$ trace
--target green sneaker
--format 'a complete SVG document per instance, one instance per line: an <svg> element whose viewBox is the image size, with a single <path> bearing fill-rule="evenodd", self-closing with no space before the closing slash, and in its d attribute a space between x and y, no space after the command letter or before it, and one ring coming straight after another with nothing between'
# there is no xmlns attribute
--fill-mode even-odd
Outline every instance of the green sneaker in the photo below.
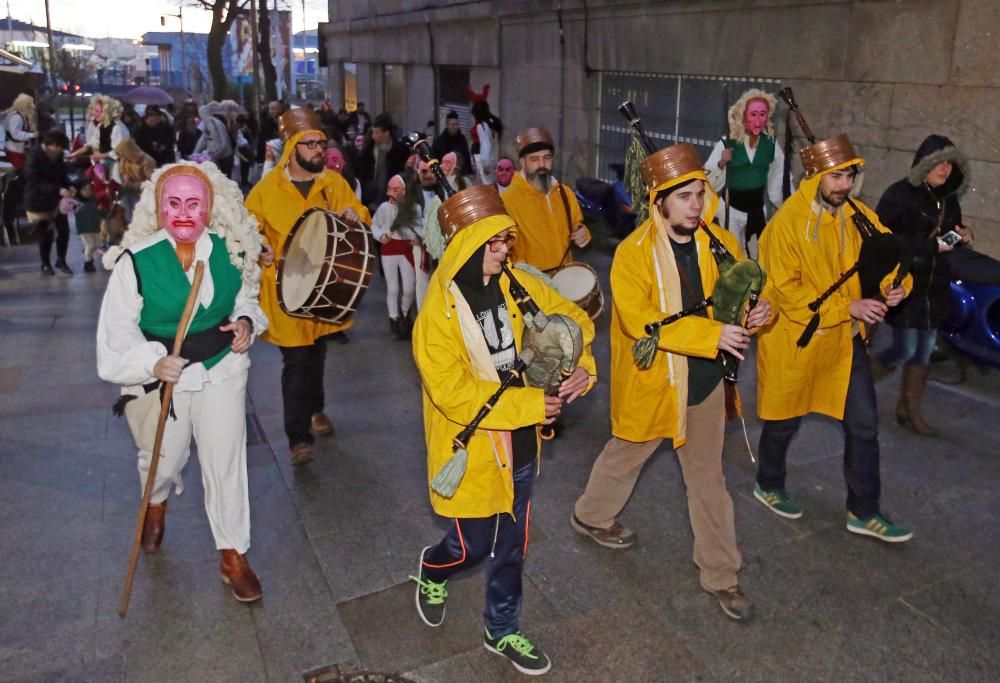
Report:
<svg viewBox="0 0 1000 683"><path fill-rule="evenodd" d="M895 524L885 515L877 514L866 518L860 519L848 511L846 527L849 532L872 537L887 543L900 543L908 541L913 537L913 533L904 527Z"/></svg>
<svg viewBox="0 0 1000 683"><path fill-rule="evenodd" d="M417 583L415 594L415 600L418 614L423 622L432 628L442 625L445 615L445 602L448 596L446 585L447 581L435 582L426 578L423 571L423 561L424 555L431 546L426 546L421 553L420 562L417 576L408 577Z"/></svg>
<svg viewBox="0 0 1000 683"><path fill-rule="evenodd" d="M541 675L549 671L551 667L551 662L546 654L540 649L532 644L520 631L495 639L490 634L486 628L484 640L484 647L490 652L506 657L519 672L528 675Z"/></svg>
<svg viewBox="0 0 1000 683"><path fill-rule="evenodd" d="M762 503L769 509L777 515L790 519L797 519L802 517L803 513L802 509L789 498L786 492L782 491L765 491L755 484L753 492L754 497Z"/></svg>

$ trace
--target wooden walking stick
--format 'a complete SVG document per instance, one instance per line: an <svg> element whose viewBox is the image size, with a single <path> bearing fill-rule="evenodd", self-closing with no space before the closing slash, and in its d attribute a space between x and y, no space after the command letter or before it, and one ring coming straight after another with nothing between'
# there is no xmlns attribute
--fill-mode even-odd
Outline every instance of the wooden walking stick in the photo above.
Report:
<svg viewBox="0 0 1000 683"><path fill-rule="evenodd" d="M166 382L161 400L161 404L150 465L139 510L129 564L120 604L117 613L121 619L126 617L132 585L137 565L144 523L156 476L165 427L173 392L174 383ZM176 333L171 354L178 357L197 303L205 265L202 260L195 263L195 271L190 291Z"/></svg>

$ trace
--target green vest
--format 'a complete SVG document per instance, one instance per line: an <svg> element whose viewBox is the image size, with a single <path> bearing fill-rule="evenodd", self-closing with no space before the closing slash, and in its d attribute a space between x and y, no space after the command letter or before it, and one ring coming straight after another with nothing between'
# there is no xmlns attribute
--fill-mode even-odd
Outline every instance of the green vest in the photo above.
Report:
<svg viewBox="0 0 1000 683"><path fill-rule="evenodd" d="M764 133L758 137L756 152L752 163L749 159L745 144L730 139L726 139L726 147L732 150L732 158L727 168L727 184L730 190L743 191L764 188L767 184L769 168L775 154L775 141Z"/></svg>
<svg viewBox="0 0 1000 683"><path fill-rule="evenodd" d="M131 253L143 302L139 323L140 331L157 337L174 338L191 287L170 241L163 239L150 247ZM242 285L241 271L230 262L225 238L209 233L213 249L207 264L214 286L213 300L207 308L199 303L189 329L191 333L202 331L228 320L234 309L237 295ZM232 349L228 346L202 364L209 370L224 358Z"/></svg>

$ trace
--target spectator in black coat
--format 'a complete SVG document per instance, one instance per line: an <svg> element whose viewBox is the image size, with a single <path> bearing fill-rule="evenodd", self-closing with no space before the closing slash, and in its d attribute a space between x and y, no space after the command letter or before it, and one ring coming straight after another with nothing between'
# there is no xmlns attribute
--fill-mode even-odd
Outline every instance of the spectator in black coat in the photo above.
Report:
<svg viewBox="0 0 1000 683"><path fill-rule="evenodd" d="M371 136L358 158L355 170L362 186L363 197L362 202L371 209L373 214L375 209L388 199L386 193L388 180L393 176L403 172L410 153L409 148L396 137L394 124L389 114L383 113L376 116L371 128Z"/></svg>
<svg viewBox="0 0 1000 683"><path fill-rule="evenodd" d="M69 140L61 130L51 129L43 136L40 144L30 152L25 171L25 206L27 217L34 225L38 241L42 274L55 275L50 261L52 244L55 237L57 252L56 268L67 274L73 274L65 261L69 237L69 226L65 215L60 215L58 209L61 198L75 195L76 191L69 179L64 161L64 154L69 145Z"/></svg>
<svg viewBox="0 0 1000 683"><path fill-rule="evenodd" d="M135 134L136 144L155 161L157 167L176 162L174 127L170 125L164 113L157 107L149 105L144 113L139 127Z"/></svg>
<svg viewBox="0 0 1000 683"><path fill-rule="evenodd" d="M441 161L448 152L455 152L458 162L457 176L468 176L474 174L468 142L460 128L459 115L452 109L446 116L446 127L440 134L435 137L432 146L433 157Z"/></svg>
<svg viewBox="0 0 1000 683"><path fill-rule="evenodd" d="M881 222L904 241L913 256L912 268L913 288L908 298L890 310L886 318L893 331L893 344L877 355L873 369L877 377L887 374L898 365L903 365L902 394L896 409L897 420L910 426L917 433L927 435L935 433L920 414L920 404L930 371L930 357L935 345L937 330L948 315L951 275L946 254L954 249L966 249L973 233L963 225L959 200L969 184L968 161L947 137L931 134L921 143L907 177L889 186L875 208ZM939 239L953 229L963 240L952 248Z"/></svg>

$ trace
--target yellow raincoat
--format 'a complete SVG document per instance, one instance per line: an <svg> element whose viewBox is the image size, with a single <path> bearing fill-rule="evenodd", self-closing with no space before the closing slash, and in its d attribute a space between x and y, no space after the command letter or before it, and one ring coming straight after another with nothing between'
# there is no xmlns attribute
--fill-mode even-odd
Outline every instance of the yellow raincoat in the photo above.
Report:
<svg viewBox="0 0 1000 683"><path fill-rule="evenodd" d="M807 346L800 349L796 343L814 313L806 307L857 261L862 239L851 218L853 211L845 202L833 216L818 201L820 178L827 173L865 162L858 157L802 182L797 191L789 197L768 223L760 238L759 255L761 264L768 274L771 300L778 316L760 335L757 358L758 376L758 415L763 420L781 420L816 412L838 419L843 418L852 361L852 339L856 330L865 328L863 323L852 324L849 309L851 302L861 298L860 280L855 274L820 307L821 325ZM874 211L855 200L858 206L881 232L890 232L880 222ZM913 284L909 274L901 283L908 294ZM895 276L895 271L882 280L883 289L887 289Z"/></svg>
<svg viewBox="0 0 1000 683"><path fill-rule="evenodd" d="M517 172L507 190L501 196L507 211L519 227L519 235L510 258L513 263L526 262L542 270L551 270L563 264L572 262L572 252L568 249L570 242L570 233L584 220L573 190L569 186L561 185L566 201L565 205L560 192L560 184L555 180L548 195L541 193L527 180L522 172ZM566 221L568 205L570 221Z"/></svg>
<svg viewBox="0 0 1000 683"><path fill-rule="evenodd" d="M686 438L687 388L687 356L714 358L718 353L718 342L725 323L697 315L688 316L661 328L659 334L659 349L650 368L642 370L636 366L632 354L633 343L646 335L644 326L681 309L679 277L670 244L658 208L650 205L650 217L631 233L617 248L611 270L612 307L611 336L611 414L613 435L626 441L641 442L659 438L672 438L674 447L684 445ZM712 293L720 272L710 251L708 234L699 229L694 235L703 290L707 296ZM658 186L649 195L653 197L662 190L693 179L706 180L706 200L702 216L714 216L718 200L709 188L704 171L695 171ZM745 258L736 238L717 224L710 228L737 259ZM665 258L657 259L657 248Z"/></svg>
<svg viewBox="0 0 1000 683"><path fill-rule="evenodd" d="M425 435L428 458L428 484L452 455L452 440L460 433L499 386L499 379L481 330L453 278L480 246L503 230L516 228L508 216L487 217L458 232L447 248L429 284L427 294L413 329L413 354L422 379ZM429 488L432 507L439 515L457 518L476 518L511 512L514 498L510 430L543 422L545 412L543 391L537 388L513 387L507 389L468 443L468 467L454 496L446 499ZM585 347L579 364L591 375L591 388L596 380L596 364L590 349L595 329L585 312L533 276L518 270L514 275L544 312L566 314L581 326ZM509 291L507 275L499 276L512 324L516 347L520 352L524 321Z"/></svg>
<svg viewBox="0 0 1000 683"><path fill-rule="evenodd" d="M286 167L296 144L308 130L297 134L284 144L284 152L277 166L254 187L246 198L246 207L260 222L265 236L276 256L280 257L285 241L296 222L306 210L317 207L339 212L348 207L353 208L365 223L371 222L369 212L358 200L352 189L340 175L325 169L316 179L306 199L287 177ZM277 293L277 257L273 264L262 269L260 304L269 321L269 327L262 336L264 340L279 346L289 347L310 345L323 336L352 327L353 320L337 325L290 316L280 308Z"/></svg>

